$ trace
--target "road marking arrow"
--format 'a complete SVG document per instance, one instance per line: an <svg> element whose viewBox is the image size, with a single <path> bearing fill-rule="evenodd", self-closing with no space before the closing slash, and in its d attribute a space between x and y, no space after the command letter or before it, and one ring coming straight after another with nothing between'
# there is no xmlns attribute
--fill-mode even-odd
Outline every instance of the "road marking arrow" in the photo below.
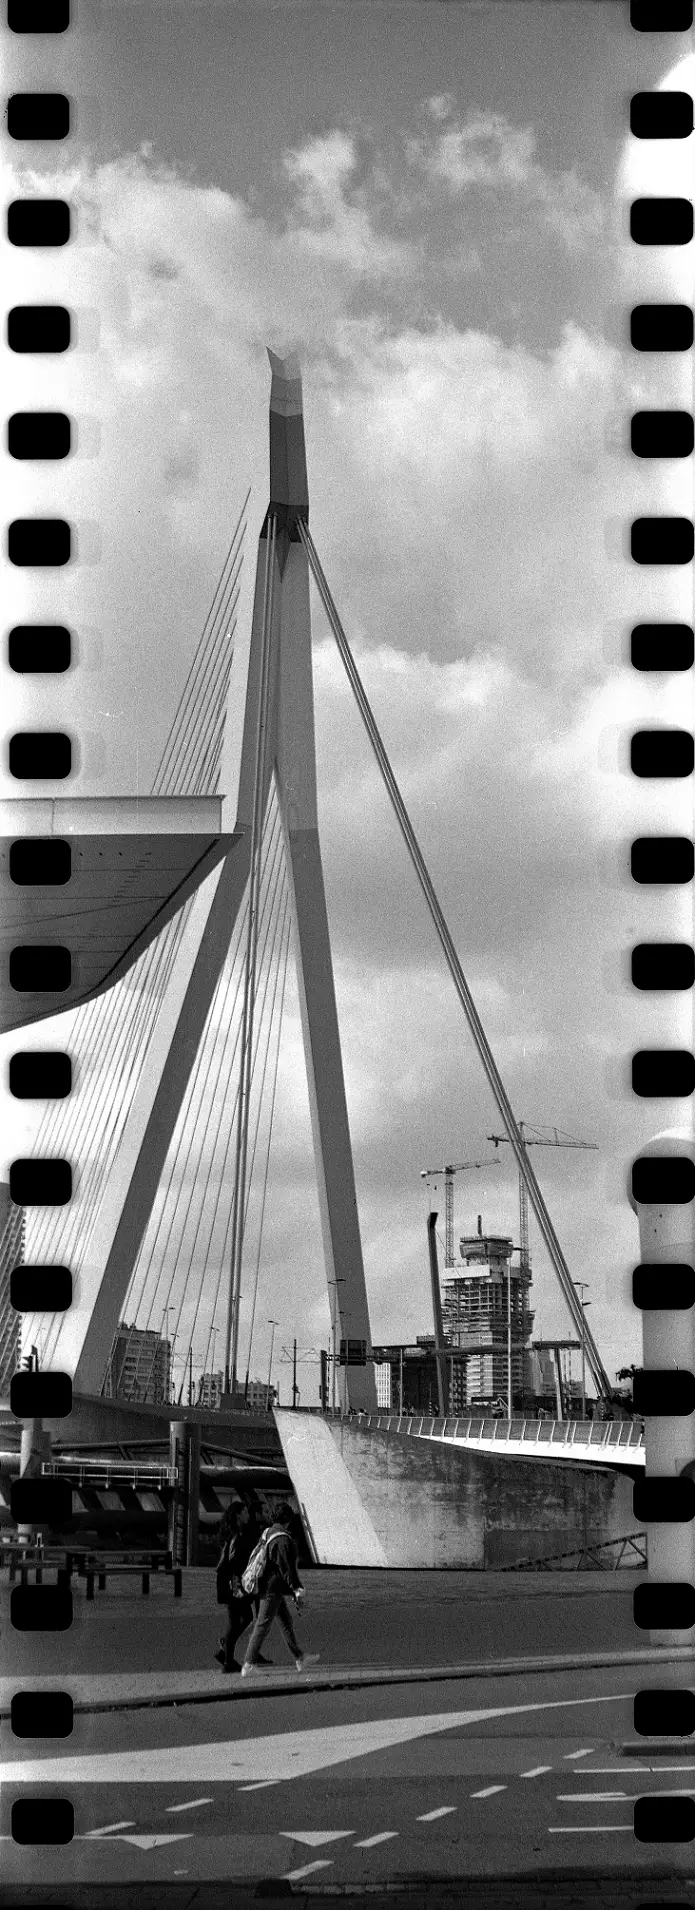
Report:
<svg viewBox="0 0 695 1910"><path fill-rule="evenodd" d="M280 1831L280 1835L293 1841L297 1841L306 1845L317 1848L326 1843L355 1835L354 1830L340 1830L338 1831L303 1832Z"/></svg>

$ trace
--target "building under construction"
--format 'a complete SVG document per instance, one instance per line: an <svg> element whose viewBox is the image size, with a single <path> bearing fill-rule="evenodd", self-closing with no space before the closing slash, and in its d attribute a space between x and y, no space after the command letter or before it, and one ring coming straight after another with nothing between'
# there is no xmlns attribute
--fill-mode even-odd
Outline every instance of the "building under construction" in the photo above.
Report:
<svg viewBox="0 0 695 1910"><path fill-rule="evenodd" d="M530 1338L534 1316L529 1307L531 1276L529 1267L512 1268L513 1243L509 1237L483 1234L480 1224L478 1234L460 1239L460 1265L445 1268L442 1280L442 1317L446 1350L457 1350L460 1356L450 1361L450 1411L464 1412L480 1403L507 1398L510 1348L513 1402L520 1404L533 1390Z"/></svg>

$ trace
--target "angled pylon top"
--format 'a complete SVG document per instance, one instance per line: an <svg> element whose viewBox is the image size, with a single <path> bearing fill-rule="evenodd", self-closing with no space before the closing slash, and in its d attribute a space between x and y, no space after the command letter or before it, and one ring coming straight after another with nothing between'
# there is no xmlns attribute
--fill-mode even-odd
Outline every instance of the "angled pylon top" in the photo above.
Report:
<svg viewBox="0 0 695 1910"><path fill-rule="evenodd" d="M297 518L308 522L308 487L304 433L301 373L297 355L293 353L283 359L268 348L268 355L272 372L269 416L270 432L270 509L277 515L278 531L287 530L291 541L298 541Z"/></svg>

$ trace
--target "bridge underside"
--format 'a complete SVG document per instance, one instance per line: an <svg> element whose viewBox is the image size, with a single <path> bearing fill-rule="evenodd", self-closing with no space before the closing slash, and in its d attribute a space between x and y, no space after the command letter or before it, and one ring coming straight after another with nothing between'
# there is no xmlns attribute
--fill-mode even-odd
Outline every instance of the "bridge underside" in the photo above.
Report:
<svg viewBox="0 0 695 1910"><path fill-rule="evenodd" d="M234 838L222 832L222 801L216 797L48 798L9 800L0 804L0 900L2 904L2 941L0 969L0 1028L4 1031L30 1024L86 1001L113 985L130 968L224 856ZM70 846L70 879L55 884L18 882L10 878L10 848L19 837L26 843ZM9 959L12 949L28 946L49 951L63 947L71 952L70 977L65 987L58 987L59 974L24 990L11 985Z"/></svg>

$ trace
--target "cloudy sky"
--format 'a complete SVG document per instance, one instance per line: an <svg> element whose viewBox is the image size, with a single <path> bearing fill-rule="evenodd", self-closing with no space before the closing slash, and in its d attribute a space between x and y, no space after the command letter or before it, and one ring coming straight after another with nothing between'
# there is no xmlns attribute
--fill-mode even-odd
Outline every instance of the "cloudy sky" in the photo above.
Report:
<svg viewBox="0 0 695 1910"><path fill-rule="evenodd" d="M645 156L625 136L629 93L664 82L680 50L678 37L631 34L622 5L371 4L80 5L78 26L32 75L33 85L64 84L77 100L77 134L49 173L42 148L4 148L5 190L67 191L77 214L77 240L59 259L13 258L13 302L54 297L77 311L80 348L59 363L12 362L12 406L63 406L77 422L77 453L63 469L3 465L10 515L60 508L77 524L78 562L60 580L7 577L8 620L59 616L76 630L79 667L56 690L7 684L10 722L66 723L78 741L77 792L147 791L245 491L252 484L243 611L248 617L258 531L267 499L267 346L301 353L313 535L517 1117L597 1143L597 1153L536 1150L534 1163L574 1278L589 1281L593 1328L609 1371L639 1355L639 1322L628 1301L638 1233L625 1193L628 1159L656 1130L684 1123L684 1104L636 1102L629 1091L629 1056L636 1047L690 1042L686 1007L634 997L626 978L634 940L691 932L683 904L632 889L628 845L635 833L691 826L685 799L631 782L628 735L638 721L683 721L683 682L631 673L628 631L640 616L689 616L683 576L638 572L626 558L626 524L639 511L688 507L682 470L642 468L629 454L629 416L638 405L687 403L675 372L630 353L626 314L633 299L663 289L630 254L626 211ZM446 1159L479 1158L496 1116L318 602L313 608L320 820L373 1338L405 1338L430 1329L422 1167ZM289 989L253 1366L264 1368L270 1315L307 1347L327 1343L328 1319L296 1001ZM500 1169L457 1181L456 1234L483 1224L518 1238L516 1176L504 1149ZM552 1272L534 1240L536 1331L569 1330ZM5 1164L37 1130L5 1105ZM23 1041L69 1043L68 1016ZM8 84L28 84L7 36L3 47ZM660 157L675 191L684 150Z"/></svg>

